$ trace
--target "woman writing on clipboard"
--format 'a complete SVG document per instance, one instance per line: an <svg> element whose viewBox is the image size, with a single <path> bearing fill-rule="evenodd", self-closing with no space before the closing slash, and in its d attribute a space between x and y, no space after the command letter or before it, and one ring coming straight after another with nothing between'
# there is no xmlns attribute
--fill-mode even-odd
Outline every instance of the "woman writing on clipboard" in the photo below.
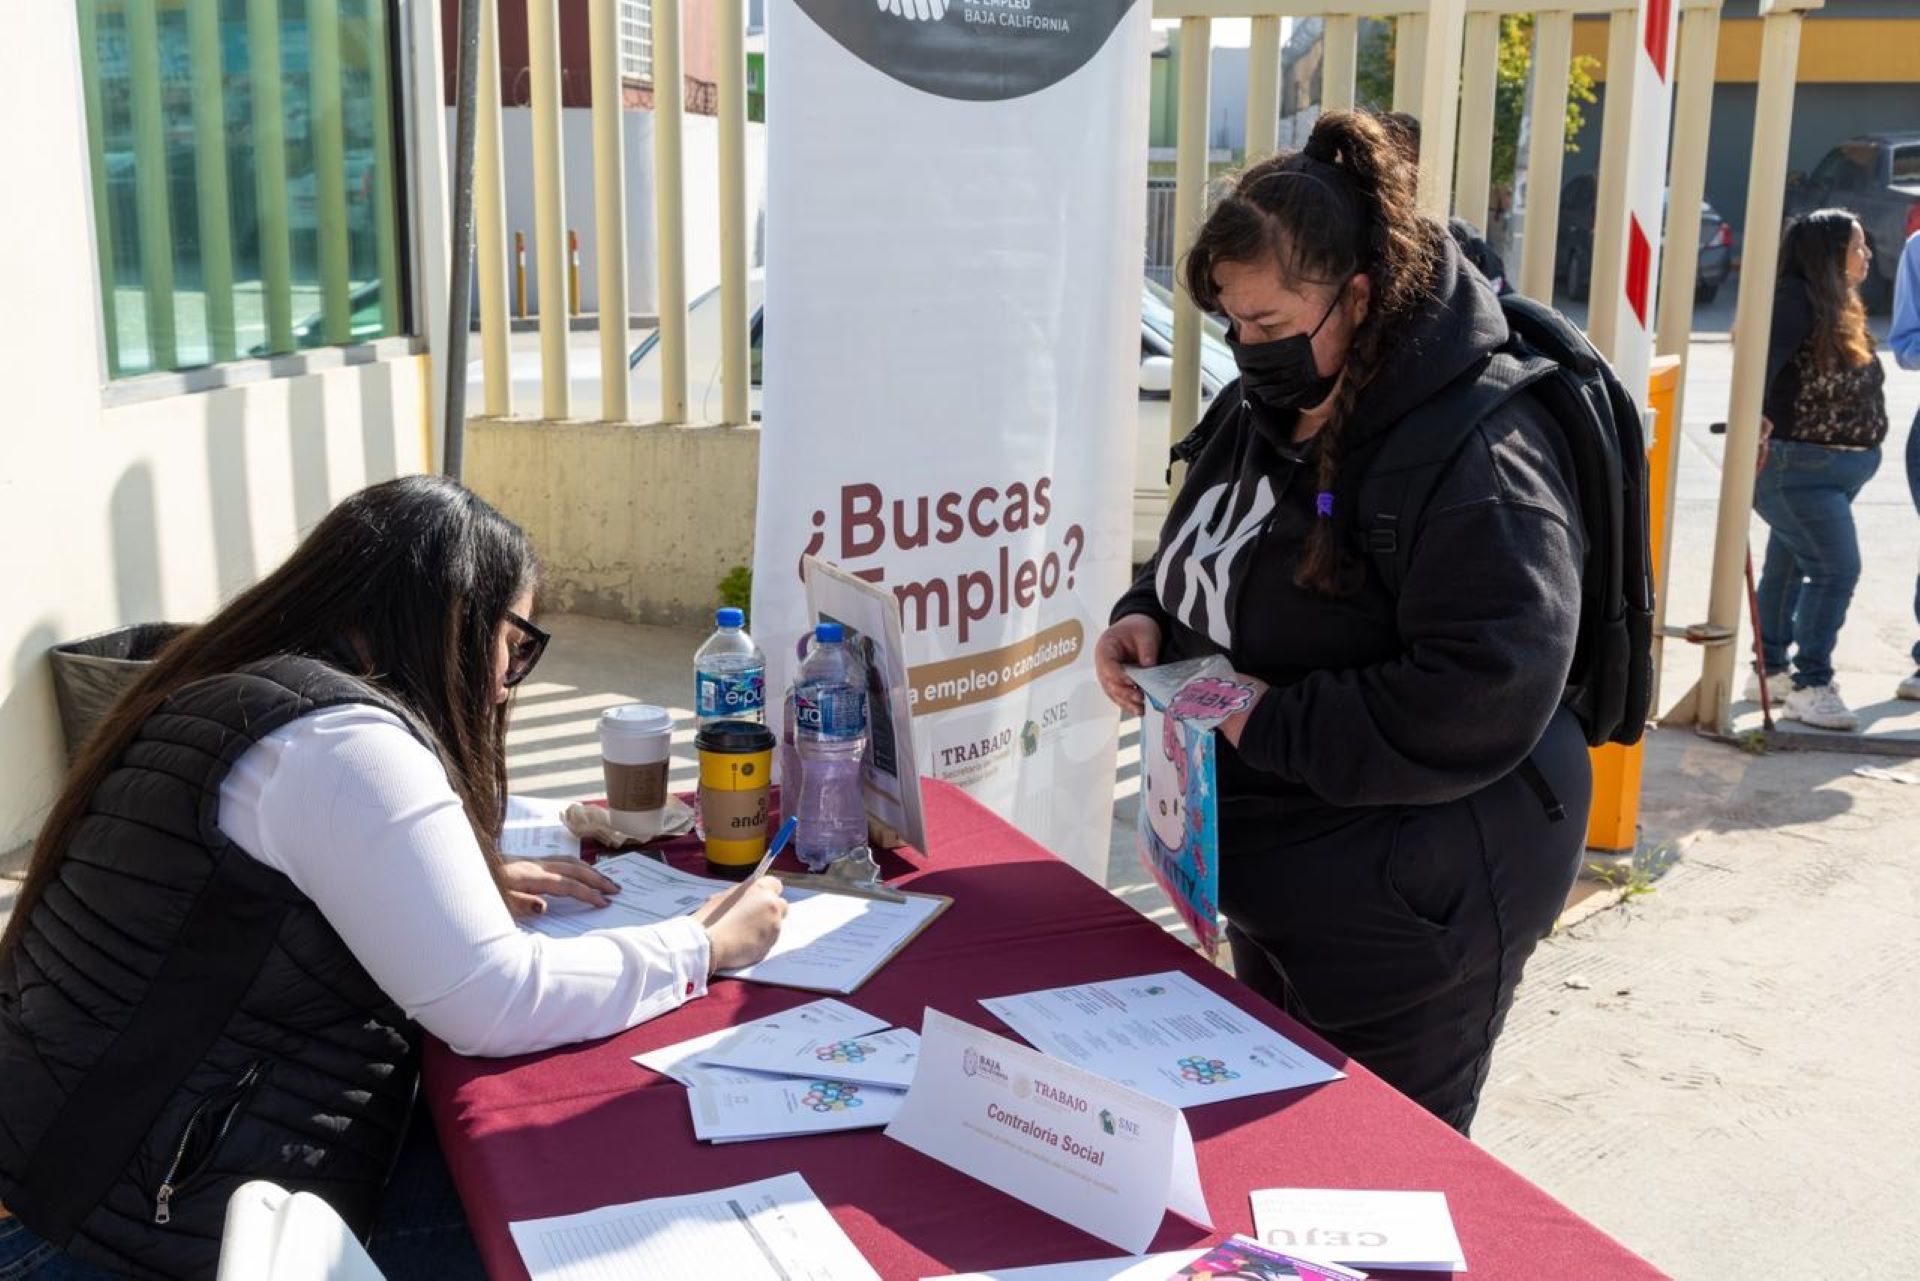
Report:
<svg viewBox="0 0 1920 1281"><path fill-rule="evenodd" d="M409 1129L422 1029L467 1055L513 1055L612 1034L702 995L711 973L758 961L773 945L785 906L766 877L728 912L555 940L515 925L553 893L602 904L614 885L575 860L504 861L497 850L506 798L504 733L510 692L538 661L547 637L530 619L538 571L525 533L454 481L411 476L344 500L278 570L166 649L87 743L37 842L28 876L0 949L0 1082L0 1274L8 1277L213 1276L229 1194L255 1177L322 1196L362 1236L389 1278L480 1276L479 1264L423 1117ZM385 1195L397 1162L407 1195Z"/></svg>

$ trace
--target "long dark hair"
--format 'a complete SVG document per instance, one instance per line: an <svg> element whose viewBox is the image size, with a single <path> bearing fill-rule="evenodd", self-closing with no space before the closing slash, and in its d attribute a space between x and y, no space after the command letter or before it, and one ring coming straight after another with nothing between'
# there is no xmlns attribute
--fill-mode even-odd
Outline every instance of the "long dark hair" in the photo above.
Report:
<svg viewBox="0 0 1920 1281"><path fill-rule="evenodd" d="M1782 237L1778 273L1781 280L1794 279L1803 282L1811 299L1815 321L1810 346L1817 367L1828 372L1860 366L1873 359L1875 349L1861 298L1847 277L1848 255L1858 220L1847 210L1830 208L1813 211L1791 222Z"/></svg>
<svg viewBox="0 0 1920 1281"><path fill-rule="evenodd" d="M1413 316L1434 291L1436 269L1447 233L1440 224L1416 211L1417 170L1388 126L1372 113L1337 111L1320 115L1304 148L1280 153L1247 169L1209 212L1183 265L1186 289L1203 310L1218 311L1219 297L1212 270L1221 262L1256 262L1271 254L1285 283L1336 286L1364 271L1372 282L1367 314L1355 332L1329 422L1319 433L1318 489L1331 493L1339 466L1341 433L1361 394ZM1355 586L1349 558L1333 520L1316 521L1295 576L1297 584L1330 595L1348 594Z"/></svg>
<svg viewBox="0 0 1920 1281"><path fill-rule="evenodd" d="M0 947L4 958L64 856L93 795L144 722L174 693L196 681L279 655L305 655L341 665L404 707L431 737L499 883L498 837L505 817L505 705L495 704L493 658L497 632L517 596L538 586L538 566L524 531L454 480L415 475L375 485L340 502L276 571L168 645L89 737L36 841L26 879Z"/></svg>

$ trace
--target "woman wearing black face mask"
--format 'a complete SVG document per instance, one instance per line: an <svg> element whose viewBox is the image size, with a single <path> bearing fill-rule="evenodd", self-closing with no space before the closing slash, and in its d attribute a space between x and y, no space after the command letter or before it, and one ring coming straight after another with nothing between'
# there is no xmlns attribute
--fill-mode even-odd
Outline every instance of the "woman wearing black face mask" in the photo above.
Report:
<svg viewBox="0 0 1920 1281"><path fill-rule="evenodd" d="M1227 320L1242 378L1219 395L1184 450L1191 463L1152 562L1119 604L1095 654L1104 688L1127 711L1141 703L1120 667L1222 653L1260 689L1256 703L1220 727L1221 899L1238 976L1452 1125L1466 1131L1523 964L1556 916L1579 865L1590 786L1582 729L1560 703L1575 649L1584 545L1561 430L1524 394L1489 415L1454 460L1427 507L1397 596L1376 580L1357 545L1351 505L1369 460L1411 411L1477 369L1509 334L1497 301L1439 224L1414 212L1415 174L1374 116L1336 112L1321 116L1306 147L1253 166L1209 214L1184 267L1190 294ZM1556 820L1540 794L1549 788L1566 812Z"/></svg>

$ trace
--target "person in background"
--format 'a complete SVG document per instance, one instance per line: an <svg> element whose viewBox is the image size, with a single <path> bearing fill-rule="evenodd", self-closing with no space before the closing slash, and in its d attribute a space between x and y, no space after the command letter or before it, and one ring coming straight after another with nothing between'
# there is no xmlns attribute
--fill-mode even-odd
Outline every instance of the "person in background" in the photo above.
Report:
<svg viewBox="0 0 1920 1281"><path fill-rule="evenodd" d="M1209 213L1183 266L1188 292L1204 310L1223 316L1241 375L1212 401L1153 559L1117 605L1094 653L1103 690L1124 710L1138 714L1143 699L1123 668L1225 654L1256 698L1218 728L1219 891L1237 977L1452 1126L1467 1131L1524 963L1562 910L1582 855L1592 780L1583 727L1564 701L1579 628L1586 535L1565 431L1526 393L1486 415L1438 482L1397 595L1358 549L1354 510L1367 463L1410 413L1484 365L1510 334L1500 303L1439 223L1416 212L1414 168L1376 116L1338 111L1321 115L1302 151L1281 153L1248 169Z"/></svg>
<svg viewBox="0 0 1920 1281"><path fill-rule="evenodd" d="M509 1056L612 1034L703 994L712 973L761 958L777 936L784 906L767 881L715 920L716 895L697 916L558 939L520 930L514 916L539 914L551 893L603 904L615 885L577 860L507 861L498 850L506 802L505 733L510 693L539 659L547 638L530 620L539 573L525 533L453 480L419 475L377 485L343 501L276 571L170 645L90 737L42 831L0 951L0 1194L0 1278L213 1277L229 1195L256 1177L321 1196L363 1237L389 1280L480 1276L480 1264L427 1121L413 1112L423 1031L470 1055Z"/></svg>
<svg viewBox="0 0 1920 1281"><path fill-rule="evenodd" d="M1857 290L1872 261L1862 229L1852 214L1836 208L1811 212L1788 226L1782 240L1767 367L1763 430L1766 450L1756 483L1754 507L1770 530L1757 596L1764 672L1754 671L1746 693L1757 701L1762 678L1785 714L1811 726L1845 732L1858 729L1858 717L1843 701L1833 673L1833 651L1860 575L1861 556L1851 503L1881 465L1880 445L1888 432L1883 373Z"/></svg>
<svg viewBox="0 0 1920 1281"><path fill-rule="evenodd" d="M1892 325L1889 336L1889 345L1900 367L1907 370L1920 370L1920 233L1915 233L1905 244L1897 272ZM1916 573L1914 606L1917 638L1910 654L1916 669L1897 685L1896 694L1901 699L1920 700L1920 573ZM1907 476L1916 512L1920 512L1920 412L1909 430L1905 454Z"/></svg>
<svg viewBox="0 0 1920 1281"><path fill-rule="evenodd" d="M1504 261L1477 227L1467 220L1456 216L1448 219L1447 228L1464 258L1489 282L1498 297L1514 292L1509 284ZM1421 125L1418 118L1407 112L1395 111L1382 114L1380 118L1409 164L1417 170L1421 140Z"/></svg>

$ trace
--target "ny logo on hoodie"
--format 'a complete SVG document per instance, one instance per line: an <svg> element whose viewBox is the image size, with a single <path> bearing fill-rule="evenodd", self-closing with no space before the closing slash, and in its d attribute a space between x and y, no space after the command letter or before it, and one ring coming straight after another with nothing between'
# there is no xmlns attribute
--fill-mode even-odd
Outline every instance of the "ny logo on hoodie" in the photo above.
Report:
<svg viewBox="0 0 1920 1281"><path fill-rule="evenodd" d="M1222 482L1204 491L1176 535L1166 543L1156 575L1156 589L1163 608L1189 628L1204 634L1223 649L1231 647L1231 601L1234 572L1242 553L1257 538L1276 506L1275 490L1267 476L1255 476L1249 494L1243 493L1240 481Z"/></svg>

